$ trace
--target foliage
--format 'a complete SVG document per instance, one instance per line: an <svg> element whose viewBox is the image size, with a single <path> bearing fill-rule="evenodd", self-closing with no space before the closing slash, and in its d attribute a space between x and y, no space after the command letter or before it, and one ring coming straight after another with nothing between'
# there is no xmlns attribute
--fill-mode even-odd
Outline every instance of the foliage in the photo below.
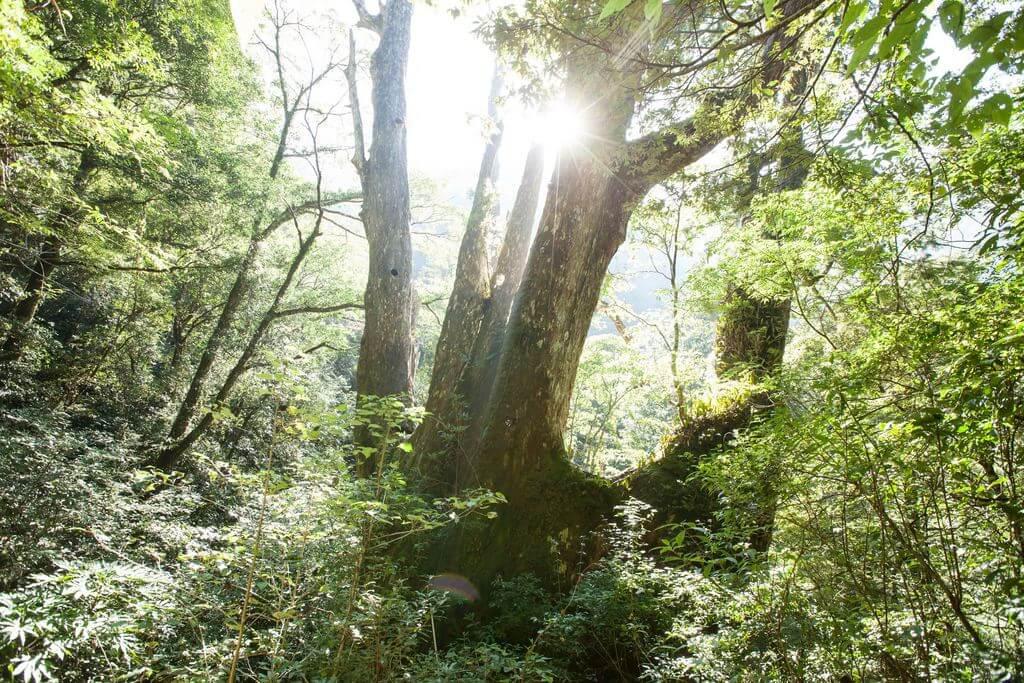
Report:
<svg viewBox="0 0 1024 683"><path fill-rule="evenodd" d="M663 368L650 363L643 340L633 338L627 342L618 337L594 336L589 340L580 363L568 424L570 444L566 447L573 462L583 469L607 476L626 469L651 452L663 432L663 425L672 418L672 409L668 402L672 394L670 386L661 391L650 391L652 383L664 379Z"/></svg>
<svg viewBox="0 0 1024 683"><path fill-rule="evenodd" d="M119 563L91 563L80 565L58 563L56 573L36 576L26 588L12 595L5 595L0 610L11 676L26 681L52 680L67 665L73 666L73 677L85 680L115 673L127 678L145 675L147 669L141 666L159 645L171 610L182 608L174 601L171 579L165 574L142 566Z"/></svg>
<svg viewBox="0 0 1024 683"><path fill-rule="evenodd" d="M413 589L386 550L416 535L490 510L502 497L483 491L431 502L408 491L397 462L408 450L401 432L381 440L380 452L389 454L374 480L356 479L347 474L353 461L364 454L349 443L352 428L365 424L398 426L415 416L388 400L353 413L344 404L334 409L288 407L275 421L276 438L264 446L262 468L252 472L229 462L206 459L201 472L203 482L194 492L157 471L139 470L111 479L119 463L87 458L81 469L108 476L90 485L96 500L118 505L117 511L85 506L78 531L95 540L93 548L79 543L61 545L49 536L69 522L71 509L60 509L50 522L37 511L37 564L48 569L3 598L4 647L12 664L26 680L66 680L166 674L193 679L224 677L238 651L238 671L280 679L317 671L345 680L360 680L367 670L401 671L412 665L430 634L431 614L444 609L445 595ZM27 561L32 554L17 546L9 552ZM83 491L70 490L69 500L81 503ZM13 537L27 539L29 531L17 529ZM87 559L91 556L115 556L108 560Z"/></svg>

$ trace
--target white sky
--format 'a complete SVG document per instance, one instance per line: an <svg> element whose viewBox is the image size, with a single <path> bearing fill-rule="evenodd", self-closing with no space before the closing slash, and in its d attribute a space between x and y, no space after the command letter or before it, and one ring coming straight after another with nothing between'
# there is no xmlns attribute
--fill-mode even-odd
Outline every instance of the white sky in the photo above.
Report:
<svg viewBox="0 0 1024 683"><path fill-rule="evenodd" d="M449 199L463 207L468 206L484 146L481 118L486 112L486 103L494 66L494 56L472 32L472 19L466 16L456 19L444 11L416 1L414 7L411 45L407 81L408 119L407 123L410 176L429 178L440 185L441 199ZM499 183L502 211L506 212L511 206L531 139L538 127L536 117L529 114L511 97L502 108L505 130L499 159L501 176ZM249 40L260 21L264 0L230 0L241 43L248 55L257 55ZM298 10L333 10L343 22L354 22L350 0L295 0L291 5ZM369 49L376 40L366 30L356 29L360 48ZM365 117L369 117L369 87L360 92Z"/></svg>

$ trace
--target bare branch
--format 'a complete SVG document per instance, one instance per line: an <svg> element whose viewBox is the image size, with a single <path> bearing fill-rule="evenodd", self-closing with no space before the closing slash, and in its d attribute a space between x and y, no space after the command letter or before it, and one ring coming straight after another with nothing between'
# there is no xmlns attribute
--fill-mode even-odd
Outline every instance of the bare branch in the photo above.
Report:
<svg viewBox="0 0 1024 683"><path fill-rule="evenodd" d="M379 34L382 32L381 17L379 14L374 14L369 11L366 6L364 0L353 0L353 4L359 17L358 26L371 30Z"/></svg>
<svg viewBox="0 0 1024 683"><path fill-rule="evenodd" d="M329 193L325 197L309 199L296 205L290 205L277 214L266 226L260 236L260 240L265 239L282 225L292 220L294 215L319 211L328 212L327 207L339 204L350 203L361 200L363 193L355 191Z"/></svg>
<svg viewBox="0 0 1024 683"><path fill-rule="evenodd" d="M294 357L294 359L298 359L303 356L311 354L318 350L324 348L339 352L342 350L332 345L327 341L323 341L301 352Z"/></svg>
<svg viewBox="0 0 1024 683"><path fill-rule="evenodd" d="M348 86L350 107L353 123L354 148L352 162L359 175L364 187L366 183L365 172L366 163L364 131L358 94L356 66L356 47L354 32L350 30L349 35L349 58L345 70L345 74Z"/></svg>

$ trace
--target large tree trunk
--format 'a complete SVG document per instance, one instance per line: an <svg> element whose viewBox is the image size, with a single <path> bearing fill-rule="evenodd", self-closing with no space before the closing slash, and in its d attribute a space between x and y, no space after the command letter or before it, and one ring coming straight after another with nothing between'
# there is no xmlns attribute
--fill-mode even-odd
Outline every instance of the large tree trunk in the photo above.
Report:
<svg viewBox="0 0 1024 683"><path fill-rule="evenodd" d="M581 532L594 528L613 500L599 482L574 469L566 459L562 434L578 362L608 263L624 238L629 212L639 197L619 183L602 165L564 158L559 162L517 300L509 322L490 403L487 409L475 473L479 482L502 492L509 500L490 531L460 549L460 571L485 582L498 573L533 572L546 577L564 572L550 552L552 543L562 546L559 555L571 554Z"/></svg>
<svg viewBox="0 0 1024 683"><path fill-rule="evenodd" d="M531 572L552 584L571 573L585 534L597 527L623 495L623 489L580 472L566 460L563 432L578 364L609 262L622 242L633 208L652 187L705 155L730 133L728 126L697 124L704 111L634 141L625 140L643 81L644 34L640 3L635 3L601 32L601 44L574 44L568 54L567 97L577 110L586 113L586 149L575 155L562 154L508 325L490 400L483 409L481 441L475 455L475 482L502 492L509 499L494 522L455 530L438 568L465 574L484 589L495 576ZM713 100L737 102L741 111L757 99L741 88ZM765 48L766 66L777 60L777 50ZM786 14L801 7L800 2L786 3Z"/></svg>
<svg viewBox="0 0 1024 683"><path fill-rule="evenodd" d="M413 325L415 300L412 282L412 251L410 231L410 208L406 145L406 105L405 82L410 40L412 5L408 0L388 0L378 15L371 15L357 2L362 24L379 34L379 43L371 57L371 69L373 120L371 144L368 157L363 154L361 119L358 113L358 98L353 98L357 142L355 165L360 172L364 197L362 214L369 250L369 270L364 297L365 321L357 368L356 386L358 398L398 395L408 401L411 397L415 364ZM364 444L370 442L370 430L360 430L357 439ZM352 66L349 91L354 94L355 74Z"/></svg>
<svg viewBox="0 0 1024 683"><path fill-rule="evenodd" d="M573 468L565 456L563 433L578 363L609 263L625 237L626 226L633 208L654 183L706 153L719 139L695 134L686 148L679 145L674 131L628 144L624 138L634 109L635 80L603 71L594 56L581 49L579 62L570 70L568 91L580 110L588 112L588 147L582 154L563 153L557 164L541 221L507 327L491 396L481 420L482 434L475 460L474 481L502 492L510 501L486 530L466 528L454 540L447 568L470 576L485 585L496 575L531 571L551 581L569 572L581 535L595 527L619 497L612 487Z"/></svg>
<svg viewBox="0 0 1024 683"><path fill-rule="evenodd" d="M426 407L426 417L414 435L413 442L427 488L443 490L454 480L458 479L458 465L463 460L464 436L468 423L467 386L465 380L472 358L473 345L478 336L487 310L492 305L487 240L497 218L498 198L495 186L498 178L498 155L502 133L502 123L498 117L497 102L502 84L500 73L495 73L488 101L488 114L493 129L484 151L472 206L458 256L455 278L438 340Z"/></svg>

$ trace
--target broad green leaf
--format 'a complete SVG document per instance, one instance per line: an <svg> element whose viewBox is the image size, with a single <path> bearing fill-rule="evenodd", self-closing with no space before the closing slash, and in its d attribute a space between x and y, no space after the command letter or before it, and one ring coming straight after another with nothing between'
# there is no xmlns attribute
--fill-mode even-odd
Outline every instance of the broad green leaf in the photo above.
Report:
<svg viewBox="0 0 1024 683"><path fill-rule="evenodd" d="M988 47L999 35L1006 21L1010 16L1010 12L1002 12L995 15L975 28L967 35L966 40L975 50L980 51Z"/></svg>
<svg viewBox="0 0 1024 683"><path fill-rule="evenodd" d="M983 120L986 119L1000 126L1008 126L1013 112L1013 99L1008 93L997 93L988 98L978 109L980 115Z"/></svg>
<svg viewBox="0 0 1024 683"><path fill-rule="evenodd" d="M908 37L919 31L926 33L931 24L931 20L926 20L922 26L918 25L921 18L921 5L915 5L902 14L890 32L879 44L875 59L880 61L888 59L894 52L899 45L908 45Z"/></svg>
<svg viewBox="0 0 1024 683"><path fill-rule="evenodd" d="M852 74L867 59L875 45L882 29L887 25L889 16L880 14L870 19L854 33L850 41L854 49L847 67L847 75Z"/></svg>
<svg viewBox="0 0 1024 683"><path fill-rule="evenodd" d="M952 37L959 43L959 39L962 35L962 28L964 20L964 8L962 3L958 0L946 0L940 7L938 11L941 26L946 33Z"/></svg>
<svg viewBox="0 0 1024 683"><path fill-rule="evenodd" d="M864 14L867 9L867 2L862 0L850 3L845 12L841 23L837 32L841 35L845 34L850 27Z"/></svg>

